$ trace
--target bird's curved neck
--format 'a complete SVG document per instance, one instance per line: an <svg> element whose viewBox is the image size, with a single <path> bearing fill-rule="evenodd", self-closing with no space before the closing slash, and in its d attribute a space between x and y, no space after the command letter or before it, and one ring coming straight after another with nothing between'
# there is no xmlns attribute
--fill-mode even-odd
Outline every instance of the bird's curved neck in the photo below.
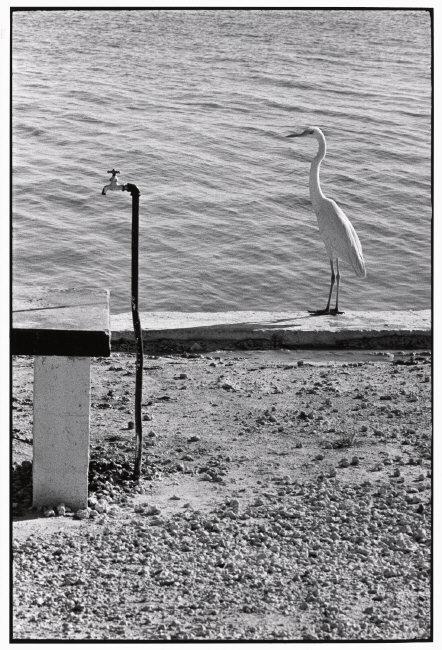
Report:
<svg viewBox="0 0 442 650"><path fill-rule="evenodd" d="M318 140L318 151L311 164L309 183L310 194L310 198L313 205L315 207L320 203L321 199L325 198L321 189L319 177L320 165L326 154L326 143L325 138L322 134L318 134L317 138Z"/></svg>

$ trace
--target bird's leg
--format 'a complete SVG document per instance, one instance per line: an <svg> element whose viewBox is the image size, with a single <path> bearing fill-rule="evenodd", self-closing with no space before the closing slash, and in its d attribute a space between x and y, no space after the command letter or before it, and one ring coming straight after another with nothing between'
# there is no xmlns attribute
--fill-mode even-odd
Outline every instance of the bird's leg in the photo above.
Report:
<svg viewBox="0 0 442 650"><path fill-rule="evenodd" d="M331 274L331 278L330 289L328 299L328 301L325 309L321 310L312 311L308 312L313 315L323 315L331 313L334 313L330 311L330 304L333 288L335 281L335 275L332 258L331 260L330 258Z"/></svg>
<svg viewBox="0 0 442 650"><path fill-rule="evenodd" d="M327 305L325 310L327 314L330 310L330 304L333 288L335 281L335 275L332 258L331 260L330 258L331 276L331 281L330 288Z"/></svg>
<svg viewBox="0 0 442 650"><path fill-rule="evenodd" d="M337 287L336 292L336 304L335 308L330 310L330 313L334 315L341 314L345 312L339 311L338 305L339 295L339 290L340 276L338 260L337 258L336 260L337 271L336 276L336 283Z"/></svg>

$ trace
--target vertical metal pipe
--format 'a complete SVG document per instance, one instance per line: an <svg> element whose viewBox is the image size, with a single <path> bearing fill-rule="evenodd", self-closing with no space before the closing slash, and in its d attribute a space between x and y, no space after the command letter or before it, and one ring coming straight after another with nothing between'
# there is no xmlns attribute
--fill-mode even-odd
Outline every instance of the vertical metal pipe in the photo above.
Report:
<svg viewBox="0 0 442 650"><path fill-rule="evenodd" d="M130 183L124 185L117 183L117 176L120 172L114 169L107 172L112 174L108 184L103 187L102 194L106 195L107 191L112 190L114 191L119 190L131 192L132 200L132 249L131 272L131 302L133 326L136 345L136 374L135 397L135 436L136 436L134 469L133 476L135 480L139 480L141 472L142 454L142 423L141 414L142 392L143 354L143 344L141 327L138 309L138 252L139 230L139 200L140 192L137 186Z"/></svg>
<svg viewBox="0 0 442 650"><path fill-rule="evenodd" d="M130 183L125 185L125 190L129 191L132 197L132 250L131 273L131 298L132 316L136 347L136 373L135 396L135 434L136 438L134 472L134 480L140 479L142 458L142 442L143 444L141 411L142 393L143 351L143 343L141 327L138 309L138 252L139 248L138 244L139 238L139 200L140 192L136 185Z"/></svg>

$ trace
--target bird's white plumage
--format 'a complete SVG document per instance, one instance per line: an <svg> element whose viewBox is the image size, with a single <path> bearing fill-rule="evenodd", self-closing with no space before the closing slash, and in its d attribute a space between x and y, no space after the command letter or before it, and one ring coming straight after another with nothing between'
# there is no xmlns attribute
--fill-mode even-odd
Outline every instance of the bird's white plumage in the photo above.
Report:
<svg viewBox="0 0 442 650"><path fill-rule="evenodd" d="M351 223L341 208L333 200L324 197L320 204L319 209L315 209L317 217L320 233L324 241L328 256L332 260L340 259L350 264L358 277L365 277L366 273L365 262L363 257L361 244L357 234Z"/></svg>
<svg viewBox="0 0 442 650"><path fill-rule="evenodd" d="M317 127L307 127L300 133L292 134L288 137L314 137L318 143L318 150L311 164L309 180L310 199L316 214L320 233L323 239L330 262L332 275L329 296L326 308L315 312L315 314L334 313L340 313L338 306L340 273L338 262L342 260L349 263L358 277L365 277L366 273L365 263L359 238L353 226L343 211L334 200L327 198L322 192L319 177L320 165L326 154L326 142L323 132ZM336 298L336 307L331 312L330 307L330 301L336 276L337 283ZM335 277L334 263L336 263L337 273Z"/></svg>

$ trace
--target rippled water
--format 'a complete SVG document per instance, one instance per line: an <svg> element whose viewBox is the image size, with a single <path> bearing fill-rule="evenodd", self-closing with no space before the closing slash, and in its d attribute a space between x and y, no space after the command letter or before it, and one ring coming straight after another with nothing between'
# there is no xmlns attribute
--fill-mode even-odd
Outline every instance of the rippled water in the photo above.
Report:
<svg viewBox="0 0 442 650"><path fill-rule="evenodd" d="M327 136L328 150L321 177L323 193L337 200L359 233L367 265L367 279L359 280L342 264L342 305L351 308L427 308L431 301L431 70L430 15L422 11L159 11L63 11L14 12L13 28L13 288L91 285L111 288L113 313L130 310L130 195L125 193L100 194L112 166L120 170L122 182L134 182L141 188L140 225L140 309L149 310L299 309L324 306L328 292L329 266L308 196L309 162L317 147L312 140L285 140L283 135L304 124L319 124Z"/></svg>

